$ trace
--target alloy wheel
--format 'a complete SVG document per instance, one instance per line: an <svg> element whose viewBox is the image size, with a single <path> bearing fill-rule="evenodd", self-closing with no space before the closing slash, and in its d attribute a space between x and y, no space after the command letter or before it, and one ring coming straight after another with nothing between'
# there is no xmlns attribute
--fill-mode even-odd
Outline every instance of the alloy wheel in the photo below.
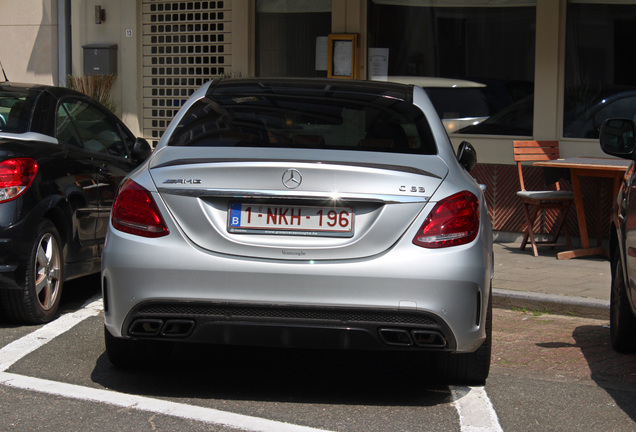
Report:
<svg viewBox="0 0 636 432"><path fill-rule="evenodd" d="M35 286L37 299L43 310L50 310L56 303L59 292L61 269L61 259L59 247L53 235L46 233L40 240L35 258Z"/></svg>

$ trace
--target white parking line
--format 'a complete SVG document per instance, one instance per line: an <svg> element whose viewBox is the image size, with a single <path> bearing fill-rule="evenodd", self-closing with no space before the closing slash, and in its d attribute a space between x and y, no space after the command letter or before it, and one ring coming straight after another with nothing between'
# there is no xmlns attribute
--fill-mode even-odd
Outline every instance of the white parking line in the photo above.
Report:
<svg viewBox="0 0 636 432"><path fill-rule="evenodd" d="M101 296L90 299L79 311L62 315L58 319L7 345L0 350L0 384L10 387L56 395L74 399L105 403L116 406L222 425L241 430L259 432L328 432L323 430L221 411L213 409L182 404L151 398L80 386L3 372L17 361L67 331L87 318L98 315L102 309Z"/></svg>
<svg viewBox="0 0 636 432"><path fill-rule="evenodd" d="M5 372L11 365L86 319L99 314L102 308L101 298L98 296L91 299L78 311L60 316L58 319L19 339L0 349L0 385L81 400L103 403L126 408L150 412L203 422L217 424L241 430L259 432L328 432L324 430L227 412L157 399L80 386L14 374ZM496 413L483 387L453 387L451 389L454 405L459 415L461 432L503 432L498 422Z"/></svg>
<svg viewBox="0 0 636 432"><path fill-rule="evenodd" d="M181 418L215 424L246 431L273 432L328 432L323 430L254 417L231 413L208 408L195 406L135 395L125 394L107 390L96 389L7 373L0 371L0 383L7 386L81 400L103 403L125 408L156 413Z"/></svg>
<svg viewBox="0 0 636 432"><path fill-rule="evenodd" d="M503 431L498 421L496 413L487 395L484 387L464 387L450 386L453 397L453 403L460 417L460 427L462 432L503 432Z"/></svg>
<svg viewBox="0 0 636 432"><path fill-rule="evenodd" d="M44 345L54 338L67 331L85 319L99 314L101 310L102 306L101 296L96 296L91 299L81 308L75 312L62 315L54 321L23 337L7 345L0 350L0 372L6 370L17 361L28 354Z"/></svg>

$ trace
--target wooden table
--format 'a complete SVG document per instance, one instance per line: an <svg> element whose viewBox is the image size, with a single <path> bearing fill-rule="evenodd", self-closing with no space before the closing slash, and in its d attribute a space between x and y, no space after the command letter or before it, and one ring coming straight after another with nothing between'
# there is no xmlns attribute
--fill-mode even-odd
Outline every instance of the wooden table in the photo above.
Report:
<svg viewBox="0 0 636 432"><path fill-rule="evenodd" d="M600 243L595 247L590 247L589 237L585 215L583 197L580 182L580 177L598 177L613 178L613 199L617 196L622 178L632 162L627 160L616 159L576 157L548 161L536 162L532 165L539 167L562 168L566 168L570 169L572 186L581 242L581 249L562 252L557 254L557 259L567 259L586 256L598 255L609 256L607 249L603 248Z"/></svg>

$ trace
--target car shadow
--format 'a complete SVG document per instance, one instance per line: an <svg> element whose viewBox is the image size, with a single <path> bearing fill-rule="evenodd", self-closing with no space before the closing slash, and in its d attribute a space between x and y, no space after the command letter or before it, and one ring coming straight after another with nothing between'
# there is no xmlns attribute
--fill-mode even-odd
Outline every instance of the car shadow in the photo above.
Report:
<svg viewBox="0 0 636 432"><path fill-rule="evenodd" d="M79 310L88 300L98 295L101 295L101 278L100 273L85 276L80 278L65 282L60 303L59 311L59 315Z"/></svg>
<svg viewBox="0 0 636 432"><path fill-rule="evenodd" d="M101 294L101 286L100 273L86 276L68 281L64 283L58 311L58 317L64 314L74 312L78 310L90 299ZM0 328L13 329L25 328L31 331L42 325L34 325L10 322L3 317L0 312Z"/></svg>
<svg viewBox="0 0 636 432"><path fill-rule="evenodd" d="M157 369L125 371L114 368L105 353L100 356L92 373L92 380L105 387L119 392L158 397L289 402L389 406L433 406L450 402L452 398L449 387L425 381L426 357L422 362L422 356L400 355L378 352L331 351L209 346L193 344L178 344L170 360Z"/></svg>
<svg viewBox="0 0 636 432"><path fill-rule="evenodd" d="M589 367L591 378L614 399L616 403L632 420L636 422L636 403L634 392L636 385L636 354L622 354L613 350L610 343L610 330L608 326L598 325L583 325L575 328L572 334L575 344L561 342L538 344L537 345L546 348L561 348L574 347L580 349Z"/></svg>

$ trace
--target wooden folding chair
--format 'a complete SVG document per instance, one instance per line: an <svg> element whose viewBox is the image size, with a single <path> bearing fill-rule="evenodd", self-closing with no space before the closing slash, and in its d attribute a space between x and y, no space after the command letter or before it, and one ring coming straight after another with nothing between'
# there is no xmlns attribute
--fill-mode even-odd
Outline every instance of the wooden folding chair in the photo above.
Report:
<svg viewBox="0 0 636 432"><path fill-rule="evenodd" d="M553 182L555 190L528 191L525 186L522 166L522 162L533 162L559 159L559 146L558 141L513 141L514 159L517 164L520 186L517 196L521 199L526 221L525 234L520 249L524 250L530 240L534 256L538 256L538 246L545 246L554 247L567 245L569 249L573 249L571 239L566 222L567 213L574 200L574 192L561 190L559 179ZM540 241L535 238L534 225L542 211L553 209L558 213L552 230L553 234L551 239ZM558 243L558 239L562 231L567 243Z"/></svg>

